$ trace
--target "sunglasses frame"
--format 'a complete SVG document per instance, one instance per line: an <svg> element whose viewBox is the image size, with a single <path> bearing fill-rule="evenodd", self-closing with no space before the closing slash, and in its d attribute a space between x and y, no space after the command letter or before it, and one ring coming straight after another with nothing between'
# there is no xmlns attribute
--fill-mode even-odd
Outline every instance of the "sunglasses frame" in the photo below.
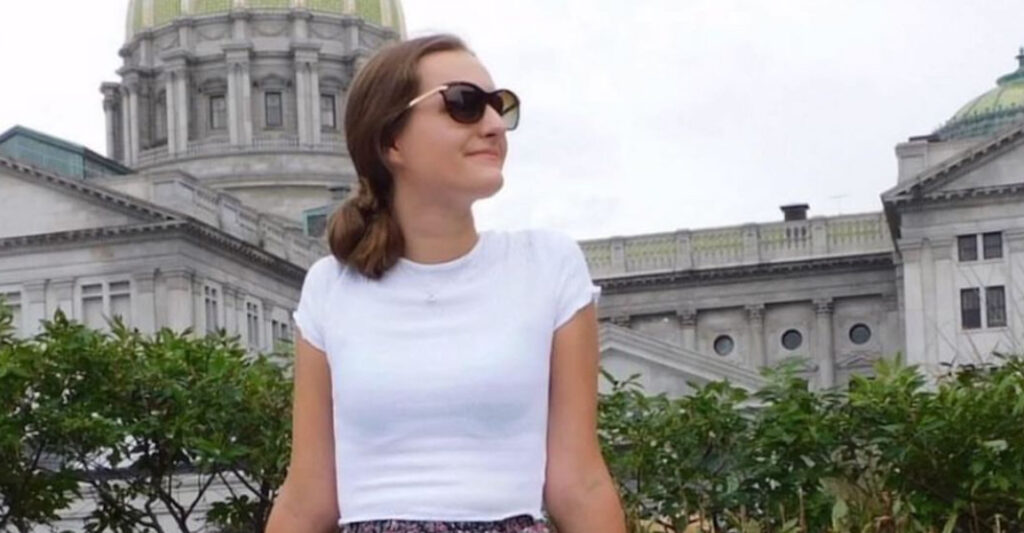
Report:
<svg viewBox="0 0 1024 533"><path fill-rule="evenodd" d="M446 111L453 121L463 124L474 124L482 119L488 106L495 107L491 104L496 97L504 101L501 95L506 94L511 95L514 104L502 110L496 110L504 121L507 114L514 110L520 108L520 100L515 93L507 89L499 89L489 92L470 82L462 81L456 81L437 86L412 99L406 107L406 110L410 109L434 94L440 93L444 101ZM445 91L456 86L468 87L484 95L485 99L481 114L474 120L468 122L457 119L451 110L449 98ZM517 114L514 124L506 124L507 131L512 131L518 126L519 117Z"/></svg>

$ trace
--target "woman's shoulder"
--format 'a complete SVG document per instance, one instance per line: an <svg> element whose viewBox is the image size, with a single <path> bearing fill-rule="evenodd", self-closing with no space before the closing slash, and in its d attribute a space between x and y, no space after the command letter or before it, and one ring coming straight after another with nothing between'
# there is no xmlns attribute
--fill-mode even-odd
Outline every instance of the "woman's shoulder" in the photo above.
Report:
<svg viewBox="0 0 1024 533"><path fill-rule="evenodd" d="M342 277L347 267L342 263L333 255L326 255L316 260L307 270L305 279L305 283L322 287Z"/></svg>
<svg viewBox="0 0 1024 533"><path fill-rule="evenodd" d="M578 246L577 242L571 237L562 231L550 228L539 227L506 231L510 241L531 251L544 254L561 252Z"/></svg>

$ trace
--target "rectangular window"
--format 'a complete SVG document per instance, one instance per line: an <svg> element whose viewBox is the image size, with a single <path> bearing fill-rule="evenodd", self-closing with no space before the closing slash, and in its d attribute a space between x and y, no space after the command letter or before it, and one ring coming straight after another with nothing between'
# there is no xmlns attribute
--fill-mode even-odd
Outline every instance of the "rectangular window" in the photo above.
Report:
<svg viewBox="0 0 1024 533"><path fill-rule="evenodd" d="M977 235L963 235L958 237L959 261L963 262L970 261L974 261L978 259L977 248Z"/></svg>
<svg viewBox="0 0 1024 533"><path fill-rule="evenodd" d="M291 343L291 338L289 334L289 325L285 322L280 322L276 320L272 321L273 338L275 345L280 342L285 343Z"/></svg>
<svg viewBox="0 0 1024 533"><path fill-rule="evenodd" d="M282 93L278 92L267 92L265 95L265 120L267 128L280 127L283 125L283 114Z"/></svg>
<svg viewBox="0 0 1024 533"><path fill-rule="evenodd" d="M961 305L962 325L963 329L976 329L981 327L980 291L976 288L970 289L961 289Z"/></svg>
<svg viewBox="0 0 1024 533"><path fill-rule="evenodd" d="M986 313L987 327L1005 327L1007 324L1005 298L1005 290L1003 286L986 287Z"/></svg>
<svg viewBox="0 0 1024 533"><path fill-rule="evenodd" d="M225 95L216 95L210 97L210 128L214 130L226 129L227 117L227 105Z"/></svg>
<svg viewBox="0 0 1024 533"><path fill-rule="evenodd" d="M80 297L81 323L93 329L106 329L108 320L118 316L124 324L130 325L132 320L131 307L131 285L129 281L115 281L111 282L99 282L84 284L80 287Z"/></svg>
<svg viewBox="0 0 1024 533"><path fill-rule="evenodd" d="M207 333L215 333L219 328L219 292L217 288L209 286L204 286L204 293L205 323Z"/></svg>
<svg viewBox="0 0 1024 533"><path fill-rule="evenodd" d="M83 285L81 289L82 297L82 323L87 326L94 329L102 329L106 324L104 319L103 284L97 283L98 284Z"/></svg>
<svg viewBox="0 0 1024 533"><path fill-rule="evenodd" d="M159 97L156 101L154 107L153 122L152 120L153 128L152 135L154 142L166 141L167 137L167 109L165 97Z"/></svg>
<svg viewBox="0 0 1024 533"><path fill-rule="evenodd" d="M249 347L259 347L259 324L260 320L259 311L259 305L254 302L247 302L246 305L247 329L247 336Z"/></svg>
<svg viewBox="0 0 1024 533"><path fill-rule="evenodd" d="M322 94L320 98L321 126L327 129L336 129L337 125L336 104L335 96L333 95Z"/></svg>
<svg viewBox="0 0 1024 533"><path fill-rule="evenodd" d="M22 326L21 317L21 292L12 291L10 292L0 292L0 299L2 299L4 305L8 307L12 315L11 326L15 332L19 332Z"/></svg>
<svg viewBox="0 0 1024 533"><path fill-rule="evenodd" d="M130 297L130 284L126 281L109 284L109 296L110 308L109 315L113 317L117 316L121 317L122 321L126 322L131 318Z"/></svg>
<svg viewBox="0 0 1024 533"><path fill-rule="evenodd" d="M984 259L995 259L1003 257L1003 249L1002 236L1001 232L983 233L983 255Z"/></svg>

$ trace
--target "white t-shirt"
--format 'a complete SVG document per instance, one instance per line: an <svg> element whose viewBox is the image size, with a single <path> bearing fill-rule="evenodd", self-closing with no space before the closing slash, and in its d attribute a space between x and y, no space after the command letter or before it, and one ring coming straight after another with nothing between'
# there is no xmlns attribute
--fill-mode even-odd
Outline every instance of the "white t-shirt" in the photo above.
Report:
<svg viewBox="0 0 1024 533"><path fill-rule="evenodd" d="M294 318L305 340L326 353L332 380L335 461L340 524L379 519L462 521L490 521L524 513L540 519L545 472L550 358L554 332L584 306L599 299L600 288L592 283L581 248L572 238L552 230L536 229L516 231L483 231L471 252L440 265L416 263L403 258L379 280L371 280L327 255L308 270Z"/></svg>

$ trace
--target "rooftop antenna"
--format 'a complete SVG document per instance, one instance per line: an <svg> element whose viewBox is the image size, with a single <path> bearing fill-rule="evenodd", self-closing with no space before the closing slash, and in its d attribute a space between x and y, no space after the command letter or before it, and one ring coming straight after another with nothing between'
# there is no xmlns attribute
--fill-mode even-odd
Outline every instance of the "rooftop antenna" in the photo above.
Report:
<svg viewBox="0 0 1024 533"><path fill-rule="evenodd" d="M848 197L848 194L840 194L838 195L834 195L827 197L831 200L836 201L837 205L837 214L842 215L842 199Z"/></svg>

